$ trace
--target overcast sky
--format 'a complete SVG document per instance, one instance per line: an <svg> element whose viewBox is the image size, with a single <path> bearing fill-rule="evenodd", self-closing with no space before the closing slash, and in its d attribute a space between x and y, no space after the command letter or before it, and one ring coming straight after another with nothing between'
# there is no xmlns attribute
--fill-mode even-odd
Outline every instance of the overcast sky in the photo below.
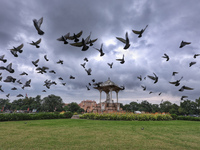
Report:
<svg viewBox="0 0 200 150"><path fill-rule="evenodd" d="M174 1L164 0L160 1L154 0L128 0L124 1L118 0L103 0L99 1L87 0L55 0L0 0L0 56L5 55L6 63L0 61L0 66L6 66L11 63L15 73L10 73L5 70L0 70L2 78L1 83L4 92L0 93L0 98L7 98L6 95L10 93L9 99L12 101L18 99L17 94L27 95L33 97L40 95L43 97L53 94L61 97L65 103L75 102L79 103L83 100L94 100L99 102L99 92L89 85L94 79L98 82L104 82L109 78L119 86L125 86L125 90L119 92L119 102L126 104L132 101L137 101L147 100L151 103L158 104L163 100L179 104L181 96L188 96L188 100L193 100L200 98L200 55L195 59L193 54L200 54L200 20L199 16L200 12L199 8L200 0L178 0ZM79 39L86 38L91 32L91 39L99 39L86 51L82 51L80 47L76 47L57 40L60 36L68 34L72 35L78 33L83 30L83 33ZM33 24L33 18L38 20L43 16L43 22L40 29L46 32L42 35L38 34ZM18 53L18 57L14 57L9 50L24 43L23 53ZM39 59L38 66L40 67L45 66L49 68L44 74L37 73L36 68L31 62ZM115 38L118 37L125 38L126 31L128 34L130 46L127 50L123 49L125 44ZM12 76L24 84L3 82L7 76ZM43 86L46 79L57 82L57 85L51 85L50 90ZM143 29L148 25L141 38L131 31ZM85 56L89 61L85 64L85 69L92 68L91 75L88 75L84 68L80 65L84 63ZM28 43L41 39L40 49ZM154 72L158 77L158 82L154 84L154 81L147 77L148 75L153 76ZM178 80L183 76L179 86L175 86L168 82ZM99 49L102 43L105 55L101 57L99 52L95 48ZM195 89L193 90L185 90L181 92L178 90L184 85ZM191 42L192 43L179 49L181 41ZM31 78L31 87L20 88ZM115 59L122 58L123 54L126 62L122 64ZM169 61L162 57L165 53L170 57ZM197 62L193 66L189 67L189 62ZM114 91L111 96L116 100L116 95ZM63 64L57 64L58 60L63 60ZM54 70L57 74L49 73L49 70ZM179 72L175 76L171 76L174 71ZM107 63L113 63L112 70ZM141 75L143 79L141 82L137 77ZM106 94L102 93L102 99L105 99ZM47 55L48 61L44 60L44 55ZM19 75L23 72L29 73L27 75ZM76 79L69 79L71 74ZM68 40L69 43L74 43L74 40ZM144 92L142 86L147 86ZM14 86L18 90L11 90ZM64 80L58 80L60 76ZM149 94L150 90L154 93ZM90 90L85 87L89 86ZM65 87L62 83L66 83ZM46 90L46 92L41 91Z"/></svg>

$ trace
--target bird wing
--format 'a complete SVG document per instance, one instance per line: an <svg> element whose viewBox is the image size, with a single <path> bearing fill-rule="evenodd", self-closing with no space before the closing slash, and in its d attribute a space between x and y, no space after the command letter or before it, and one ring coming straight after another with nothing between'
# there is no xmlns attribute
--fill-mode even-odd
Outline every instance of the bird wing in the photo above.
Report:
<svg viewBox="0 0 200 150"><path fill-rule="evenodd" d="M40 18L37 22L39 29L40 27L43 22L43 18L44 17Z"/></svg>
<svg viewBox="0 0 200 150"><path fill-rule="evenodd" d="M98 38L95 39L90 41L85 42L87 43L85 44L95 43L93 42L97 41Z"/></svg>
<svg viewBox="0 0 200 150"><path fill-rule="evenodd" d="M9 70L13 69L12 68L12 63L10 63L6 68Z"/></svg>
<svg viewBox="0 0 200 150"><path fill-rule="evenodd" d="M70 33L67 33L67 34L63 36L67 39L69 36L70 38Z"/></svg>
<svg viewBox="0 0 200 150"><path fill-rule="evenodd" d="M70 45L74 46L79 47L83 46L83 43L81 42L77 42L79 43L70 43Z"/></svg>
<svg viewBox="0 0 200 150"><path fill-rule="evenodd" d="M21 45L17 47L18 50L22 49L24 45L23 46L23 42Z"/></svg>
<svg viewBox="0 0 200 150"><path fill-rule="evenodd" d="M115 59L118 61L122 61L122 59Z"/></svg>
<svg viewBox="0 0 200 150"><path fill-rule="evenodd" d="M41 37L39 40L34 43L39 44L41 41Z"/></svg>
<svg viewBox="0 0 200 150"><path fill-rule="evenodd" d="M82 35L83 31L81 31L77 34L76 35L78 39L81 35Z"/></svg>
<svg viewBox="0 0 200 150"><path fill-rule="evenodd" d="M155 80L155 77L151 76L148 75L148 76L150 79Z"/></svg>
<svg viewBox="0 0 200 150"><path fill-rule="evenodd" d="M126 40L122 38L118 37L116 37L117 39L124 43L126 43Z"/></svg>
<svg viewBox="0 0 200 150"><path fill-rule="evenodd" d="M189 90L193 90L195 88L186 87L188 86L183 86L184 89Z"/></svg>
<svg viewBox="0 0 200 150"><path fill-rule="evenodd" d="M132 32L136 34L140 34L142 32L140 31L132 30Z"/></svg>
<svg viewBox="0 0 200 150"><path fill-rule="evenodd" d="M168 82L171 84L176 84L178 82L176 81L174 82Z"/></svg>

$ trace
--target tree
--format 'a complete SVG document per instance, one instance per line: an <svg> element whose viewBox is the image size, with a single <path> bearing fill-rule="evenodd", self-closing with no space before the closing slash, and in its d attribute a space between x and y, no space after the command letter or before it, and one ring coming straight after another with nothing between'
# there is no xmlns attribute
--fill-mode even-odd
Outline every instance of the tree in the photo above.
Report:
<svg viewBox="0 0 200 150"><path fill-rule="evenodd" d="M75 112L79 113L84 112L84 109L80 108L80 106L75 102L71 102L73 103L68 104L66 108L67 108L67 111L70 111L74 113Z"/></svg>
<svg viewBox="0 0 200 150"><path fill-rule="evenodd" d="M164 101L160 104L160 108L161 112L169 112L169 111L172 107L172 103L169 101Z"/></svg>
<svg viewBox="0 0 200 150"><path fill-rule="evenodd" d="M145 100L141 102L140 105L139 111L152 112L152 107L150 103L147 101Z"/></svg>
<svg viewBox="0 0 200 150"><path fill-rule="evenodd" d="M42 104L42 109L45 111L52 112L57 111L61 111L63 110L63 106L64 104L61 98L62 97L56 96L52 94L53 95L50 95L46 97L44 97L42 101L43 101Z"/></svg>

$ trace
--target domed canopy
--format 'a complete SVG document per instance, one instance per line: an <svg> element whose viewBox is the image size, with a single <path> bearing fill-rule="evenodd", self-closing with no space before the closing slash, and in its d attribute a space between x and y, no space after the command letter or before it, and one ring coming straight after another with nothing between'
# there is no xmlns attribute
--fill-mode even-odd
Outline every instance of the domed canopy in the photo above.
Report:
<svg viewBox="0 0 200 150"><path fill-rule="evenodd" d="M117 85L112 81L111 81L109 77L108 80L98 85L100 86L96 87L93 88L100 90L107 92L106 93L110 91L111 88L113 90L111 91L116 91L117 92L121 90L123 90L123 88L122 88Z"/></svg>

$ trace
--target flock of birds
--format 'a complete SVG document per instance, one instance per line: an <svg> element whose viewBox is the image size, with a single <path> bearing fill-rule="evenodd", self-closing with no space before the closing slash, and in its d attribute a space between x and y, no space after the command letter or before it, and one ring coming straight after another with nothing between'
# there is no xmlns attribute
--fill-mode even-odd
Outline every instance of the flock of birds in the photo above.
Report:
<svg viewBox="0 0 200 150"><path fill-rule="evenodd" d="M82 35L83 31L79 31L81 32L75 33L71 36L70 33L65 34L58 38L56 39L59 41L64 43L65 44L70 44L71 46L80 47L82 51L86 51L98 40L97 38L93 39L91 39L91 33L85 38L80 39L81 35ZM50 68L45 66L38 66L38 62L41 60L39 59L35 60L32 60L32 63L36 68L37 73L43 74L48 72L53 74L57 74L55 70L50 70ZM18 79L15 78L10 75L8 76L7 76L5 80L2 81L6 82L10 82L15 83L16 81L19 85L23 85L20 87L23 89L26 87L31 87L31 79L27 80L24 84ZM33 20L33 24L39 35L44 35L45 33L41 28L41 26L43 22L43 17L38 20L34 19ZM120 37L116 37L116 39L123 43L124 45L123 49L126 50L131 46L128 35L128 32L125 33L125 38ZM23 52L23 48L24 44L20 44L20 45L11 49L9 49L11 53L14 57L18 57L19 54ZM92 71L92 69L90 68L86 68L86 65L89 60L87 59L89 58L84 58L83 63L79 65L81 65L87 74L87 75L91 75ZM13 68L12 67L12 63L10 63L6 66L0 66L0 70L5 70L9 72L11 74L15 72ZM57 85L56 81L52 81L48 79L44 81L44 85L42 85L48 89L53 85ZM145 28L138 31L136 30L131 30L134 34L138 35L138 38L141 38L145 30L146 30L148 26L147 24ZM101 86L99 85L103 82L95 82L95 79L91 79L92 83L93 84L89 83L86 86L87 90L90 90L90 86L94 85L95 86ZM158 81L159 78L154 72L153 75L147 75L148 78L154 81L155 85ZM103 42L100 47L101 48L98 48L92 47L99 52L101 58L105 55L105 54L103 50ZM27 44L29 44L35 46L36 48L40 48L40 44L42 40L41 38L38 40ZM179 80L173 81L169 81L169 83L178 86L180 85L180 81L184 78L182 76ZM184 85L178 90L181 92L185 90L193 90L193 88ZM118 61L122 64L126 63L125 62L125 58L124 53L121 58L117 58L116 61ZM182 41L180 45L180 49L181 48L192 43L188 42ZM0 56L0 61L6 64L7 60L8 59L4 59L5 55L1 55L3 56ZM161 57L167 60L169 62L170 58L166 53ZM67 85L66 84L65 82L62 82L64 78L61 77L57 78L61 81L63 86ZM146 80L146 77L143 78L141 75L137 77L140 81L145 80ZM108 66L112 69L114 63L112 61L111 63L107 63ZM55 63L63 65L64 61L62 60L60 60ZM197 62L193 61L189 64L189 68ZM19 75L24 76L25 76L29 75L25 72L23 72ZM47 55L44 55L44 60L49 61ZM4 92L2 85L0 85L0 92ZM141 85L144 91L148 88L147 87L143 85ZM71 75L70 75L69 79L75 79L75 76ZM21 94L18 94L17 97L22 97L25 95ZM172 75L174 76L179 73L177 72L173 72ZM181 100L188 97L184 95L184 96L181 97ZM195 58L200 55L200 54L195 54L194 57ZM16 89L18 88L14 87L10 89L13 90L18 90ZM123 86L121 86L122 90L126 88ZM2 77L0 73L0 80L2 80ZM69 41L73 41L73 43L69 43ZM42 92L46 92L45 88ZM153 93L154 92L150 91L149 94ZM9 97L9 93L5 96ZM158 94L161 95L162 91Z"/></svg>

